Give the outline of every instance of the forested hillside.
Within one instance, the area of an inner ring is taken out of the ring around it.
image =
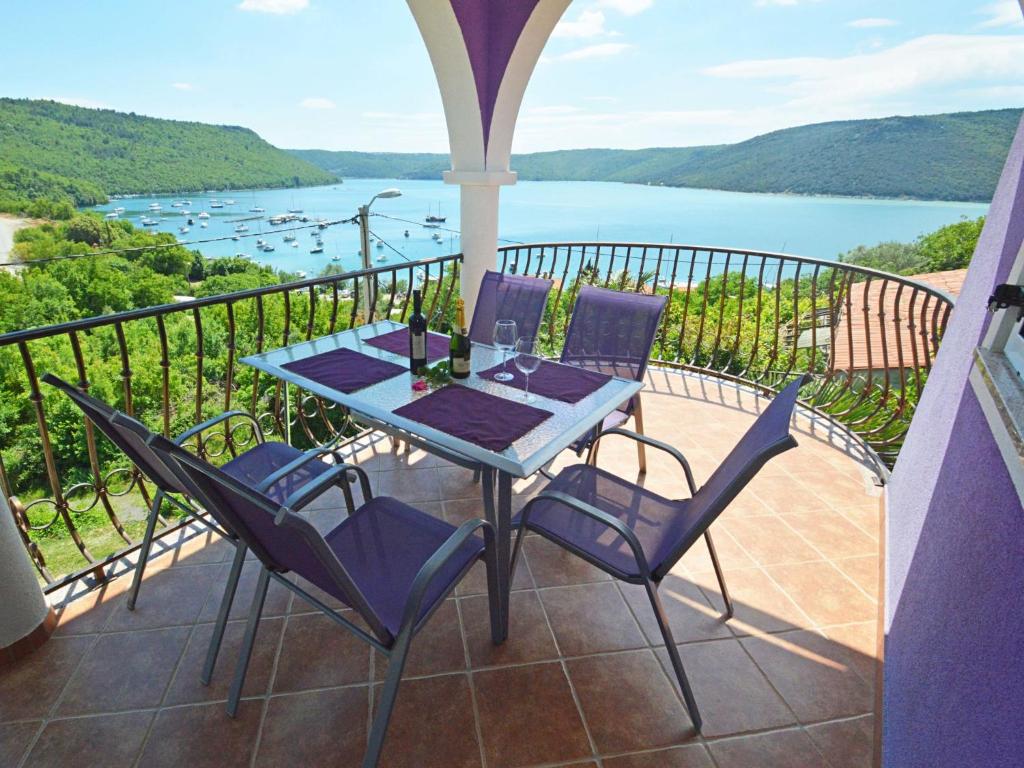
[[[86,180],[108,194],[122,193],[191,192],[207,189],[300,186],[331,183],[335,176],[271,145],[247,128],[158,119],[106,110],[81,108],[51,101],[0,99],[0,161],[4,166],[57,175],[73,180]]]
[[[989,111],[834,122],[780,130],[733,145],[633,150],[593,149],[557,151],[514,156],[512,166],[523,180],[576,180],[613,181],[756,192],[912,198],[969,201],[989,201],[1021,115],[1020,108]],[[449,164],[447,155],[340,152],[292,150],[293,154],[342,177],[437,178]]]

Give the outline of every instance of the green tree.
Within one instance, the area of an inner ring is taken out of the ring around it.
[[[918,239],[917,245],[930,272],[963,268],[968,266],[973,255],[985,221],[984,216],[973,220],[966,219],[943,227]]]
[[[100,244],[104,238],[103,224],[98,217],[82,214],[72,218],[65,227],[65,236],[72,242],[84,243],[95,246]]]

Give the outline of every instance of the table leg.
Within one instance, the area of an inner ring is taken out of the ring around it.
[[[492,643],[501,645],[508,637],[509,613],[511,532],[511,476],[504,472],[497,472],[497,505],[495,504],[494,485],[495,470],[486,466],[482,470],[482,482],[484,507],[486,519],[494,526],[496,535],[497,565],[497,594],[491,597],[497,600],[499,610],[496,616],[492,614]]]

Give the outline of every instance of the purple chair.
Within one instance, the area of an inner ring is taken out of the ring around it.
[[[696,487],[690,466],[682,454],[669,445],[618,427],[602,431],[590,446],[593,453],[599,440],[611,435],[624,436],[671,454],[680,464],[692,496],[688,499],[670,500],[594,466],[591,462],[564,468],[543,491],[526,504],[518,520],[519,528],[512,556],[513,575],[525,531],[529,529],[554,542],[620,580],[645,586],[694,726],[700,733],[702,720],[686,676],[658,592],[658,586],[671,569],[701,537],[705,539],[726,607],[726,618],[733,616],[733,607],[708,528],[770,458],[798,445],[788,430],[799,391],[806,379],[800,378],[779,392],[701,489]]]
[[[534,337],[538,335],[547,300],[553,281],[534,277],[487,271],[482,279],[469,331],[471,341],[480,344],[492,345],[494,326],[497,320],[512,320],[516,322],[519,336]]]
[[[42,376],[45,382],[63,391],[98,429],[115,444],[156,487],[127,602],[128,610],[134,610],[143,575],[152,544],[161,506],[164,500],[193,516],[196,520],[236,544],[236,553],[229,574],[203,671],[202,680],[205,685],[210,681],[245,557],[245,549],[230,528],[213,523],[194,507],[174,497],[191,495],[175,474],[147,445],[151,432],[141,423],[52,374]],[[222,471],[245,483],[260,487],[272,498],[281,502],[298,489],[329,472],[330,467],[319,459],[332,451],[332,444],[305,453],[281,442],[264,442],[258,423],[246,412],[230,411],[194,427],[175,439],[179,445],[219,424],[230,423],[230,419],[244,419],[250,421],[257,444],[224,465]],[[347,495],[351,493],[347,483],[339,483]],[[335,462],[340,462],[340,457],[334,453]]]
[[[354,465],[339,465],[280,502],[250,487],[155,434],[148,443],[169,465],[176,465],[179,478],[224,526],[234,531],[262,564],[227,707],[232,718],[236,713],[270,580],[275,580],[326,614],[329,618],[389,657],[388,671],[362,766],[377,766],[411,640],[468,571],[481,558],[487,564],[493,630],[498,620],[493,527],[484,520],[468,521],[458,528],[390,497],[372,497],[367,473]],[[293,512],[351,472],[358,474],[365,503],[356,509],[348,496],[348,516],[323,536],[311,523]],[[364,620],[369,631],[344,617],[285,577],[292,571],[354,610]],[[482,527],[483,540],[475,533]]]
[[[561,362],[595,370],[621,377],[643,380],[667,297],[662,295],[649,295],[584,285],[580,289],[572,313],[561,356]],[[643,435],[643,415],[639,392],[610,414],[595,432],[622,426],[632,415],[638,433]],[[589,435],[572,446],[579,456],[593,442],[594,435]],[[639,472],[646,473],[646,458],[643,442],[638,442]],[[596,460],[596,449],[590,455]]]

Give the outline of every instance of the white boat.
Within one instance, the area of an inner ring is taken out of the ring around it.
[[[341,256],[339,255],[335,255],[331,257],[331,260],[336,262],[341,260]]]
[[[125,212],[125,208],[122,206],[118,206],[113,209],[113,212],[120,214]]]
[[[152,226],[156,226],[160,223],[158,220],[143,216],[141,220],[142,225],[147,227]]]
[[[255,213],[264,213],[265,209],[261,207],[253,207],[249,209],[249,211]]]
[[[211,200],[209,204],[210,208],[219,209],[224,207],[224,203],[215,200]]]
[[[296,240],[296,237],[293,235],[286,235],[282,238],[284,242],[292,242]]]
[[[183,205],[183,203],[179,201],[173,201],[171,205],[176,208],[184,206]]]
[[[312,254],[321,254],[325,251],[324,250],[323,246],[316,246],[310,250],[311,255]]]
[[[240,241],[241,238],[240,237],[236,235],[231,238],[234,241]]]
[[[189,232],[190,230],[188,226],[182,226],[180,227],[179,228],[179,233],[184,234]]]
[[[431,238],[437,242],[441,242],[442,238],[441,237],[438,233],[434,233]]]
[[[149,204],[148,208],[152,211],[157,211],[161,210],[162,206],[158,203],[154,202],[154,203]]]
[[[376,244],[376,248],[379,249],[383,249],[384,245],[383,241],[378,241]]]
[[[203,219],[208,219],[210,218],[210,214],[206,211],[202,211],[199,215],[198,213],[198,218]]]
[[[110,219],[118,219],[120,215],[116,212],[110,212],[105,215],[104,218],[109,220]]]
[[[261,247],[267,244],[266,240],[261,238],[260,238],[256,240],[256,243],[257,247]]]
[[[233,205],[237,202],[233,199],[228,199],[223,202],[224,205]]]
[[[240,252],[235,254],[235,257],[238,258],[247,259],[251,259],[251,257],[249,254]]]
[[[382,262],[386,261],[386,255],[382,254],[381,254],[377,257],[376,261],[378,262]]]
[[[248,227],[244,224],[240,224],[235,227],[235,232],[246,232],[248,231]]]
[[[204,221],[200,223],[201,228],[208,228],[208,223]]]
[[[263,252],[271,252],[275,251],[275,247],[269,244],[265,244],[262,248]]]
[[[304,210],[300,209],[288,209],[288,213],[297,214],[302,214]]]
[[[293,241],[291,244],[293,248],[297,248],[299,247],[299,243],[297,241]]]

